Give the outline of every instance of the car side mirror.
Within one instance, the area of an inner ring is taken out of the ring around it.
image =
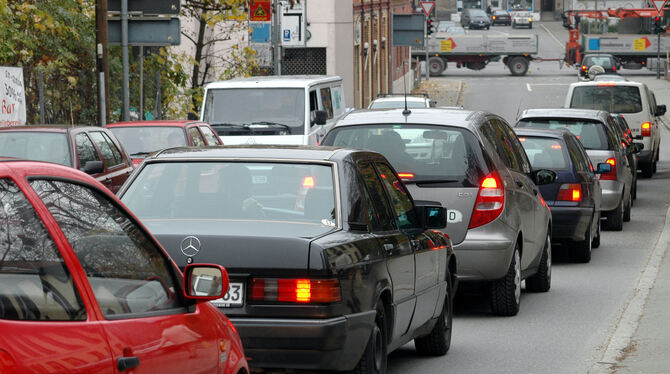
[[[536,185],[541,185],[553,183],[557,180],[557,175],[554,171],[546,169],[541,169],[533,172],[533,179]]]
[[[655,116],[661,116],[665,114],[666,112],[666,105],[657,105],[656,108]]]
[[[638,153],[645,148],[643,143],[631,143],[631,152],[634,153]]]
[[[641,135],[636,135],[632,137],[634,138],[632,139],[639,140],[643,140],[643,136]]]
[[[597,168],[595,172],[597,174],[606,174],[611,172],[612,170],[612,165],[608,163],[598,163],[597,166]]]
[[[322,125],[326,124],[327,119],[327,115],[326,111],[322,110],[316,110],[314,113],[313,125],[314,124],[318,125]]]
[[[437,205],[417,205],[415,208],[416,214],[420,222],[420,226],[424,229],[441,229],[447,226],[447,213],[445,208],[441,206]]]
[[[198,302],[215,300],[221,298],[227,293],[229,285],[229,279],[228,274],[223,266],[215,264],[189,264],[184,270],[184,285],[183,289],[184,295],[187,299],[194,300]]]
[[[84,166],[81,170],[89,175],[94,174],[102,173],[104,170],[104,165],[102,161],[87,161]]]

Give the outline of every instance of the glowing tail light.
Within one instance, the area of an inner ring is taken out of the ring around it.
[[[587,67],[586,65],[582,65],[581,68],[581,70],[585,72],[586,70],[587,72]]]
[[[641,125],[641,134],[644,138],[645,136],[647,137],[651,136],[651,124],[650,122],[646,122]]]
[[[610,158],[606,160],[606,164],[607,163],[611,165],[611,171],[608,173],[603,173],[601,176],[601,180],[615,180],[617,179],[616,166],[616,162],[614,158]]]
[[[413,179],[415,176],[415,174],[410,172],[399,172],[398,175],[399,178],[402,179]]]
[[[341,297],[340,284],[338,279],[283,279],[261,278],[252,278],[249,293],[249,299],[253,301],[268,301],[281,302],[304,303],[328,303],[341,301]]]
[[[570,201],[577,202],[581,201],[582,196],[581,185],[579,184],[562,184],[559,190],[557,197],[557,201]]]
[[[481,226],[490,222],[497,218],[502,212],[504,207],[505,193],[501,178],[497,172],[493,172],[486,176],[483,180],[481,184],[468,228],[473,228]]]

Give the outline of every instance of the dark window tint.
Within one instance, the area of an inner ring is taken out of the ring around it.
[[[498,124],[500,123],[496,121],[494,122],[489,122],[482,126],[481,130],[485,138],[489,140],[495,148],[497,153],[500,157],[507,167],[518,171],[522,171],[522,167],[519,163],[512,144],[503,127]]]
[[[383,182],[390,198],[391,204],[395,212],[398,227],[401,229],[405,229],[414,228],[418,226],[413,203],[409,196],[405,186],[403,185],[389,166],[384,164],[376,163],[378,169]]]
[[[86,320],[86,312],[68,269],[54,242],[30,203],[14,182],[6,179],[0,179],[0,200],[2,207],[0,214],[0,319],[44,321],[61,321]]]
[[[606,69],[611,69],[614,65],[614,59],[610,56],[586,56],[583,60],[582,64],[588,66],[598,65]]]
[[[588,120],[565,118],[527,118],[518,122],[517,127],[523,127],[549,129],[567,129],[579,139],[585,149],[608,150],[613,148],[609,142],[608,135],[604,126],[601,122]]]
[[[90,136],[96,144],[102,155],[105,166],[109,167],[113,167],[118,165],[122,163],[123,159],[120,152],[116,146],[107,135],[102,132],[98,131],[94,131],[89,133]]]
[[[534,170],[543,169],[568,169],[568,161],[566,155],[565,145],[557,139],[552,138],[530,137],[520,136],[519,138]]]
[[[192,127],[188,129],[190,135],[193,141],[193,145],[196,146],[204,146],[205,144],[204,140],[197,127]]]
[[[81,185],[60,181],[39,179],[31,181],[31,185],[43,201],[59,225],[68,240],[84,270],[103,314],[108,318],[117,315],[128,318],[136,317],[135,314],[156,311],[163,311],[183,306],[178,285],[178,278],[168,259],[140,228],[100,192]]]
[[[80,167],[83,168],[88,161],[100,161],[99,156],[93,144],[88,136],[84,132],[76,135],[75,139],[77,154],[79,162]]]
[[[582,146],[576,138],[572,137],[566,138],[566,143],[568,147],[568,151],[574,168],[579,172],[591,172],[589,159],[584,150]]]
[[[574,88],[572,98],[570,104],[570,108],[594,109],[617,113],[636,113],[642,111],[642,104],[639,89],[635,86],[613,85],[604,82],[602,85],[594,85],[578,86]]]
[[[385,193],[384,188],[379,179],[371,163],[363,163],[358,166],[362,174],[366,189],[372,203],[376,217],[372,222],[380,226],[372,228],[377,231],[385,231],[392,230],[394,220],[392,211]]]
[[[200,129],[205,138],[206,139],[209,146],[220,145],[221,145],[219,138],[216,135],[209,127],[205,126],[200,126]]]
[[[514,156],[516,160],[516,164],[519,165],[518,171],[525,173],[531,173],[531,166],[528,159],[526,154],[516,135],[509,125],[503,121],[498,119],[492,119],[492,122],[501,128],[502,128],[506,136],[506,140],[505,143],[510,145]]]

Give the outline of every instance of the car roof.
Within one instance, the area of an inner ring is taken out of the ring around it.
[[[602,82],[610,80],[619,82],[620,81],[627,81],[629,80],[625,77],[617,74],[598,74],[591,80],[594,81],[598,81]]]
[[[147,120],[145,121],[132,121],[112,123],[107,125],[108,128],[113,127],[154,127],[158,126],[173,127],[183,127],[189,124],[195,123],[200,124],[207,124],[204,122],[192,120]]]
[[[403,115],[403,109],[381,109],[371,110],[363,109],[355,110],[345,115],[341,120],[336,123],[335,127],[340,127],[371,124],[415,124],[438,125],[464,127],[474,131],[475,118],[489,113],[481,111],[473,111],[461,109],[431,108],[419,108],[412,109],[408,115]]]
[[[626,80],[624,81],[611,81],[607,82],[601,81],[597,82],[591,81],[579,82],[575,82],[570,85],[570,88],[578,87],[583,86],[599,86],[597,85],[606,86],[632,86],[641,87],[645,85],[644,83]]]
[[[527,109],[522,112],[517,121],[528,118],[573,118],[578,119],[578,118],[595,120],[599,120],[606,123],[606,119],[609,115],[609,113],[601,110],[567,108],[548,108],[546,109]]]
[[[281,76],[258,76],[243,78],[237,78],[228,80],[209,83],[205,89],[230,88],[283,88],[287,87],[294,88],[299,88],[314,84],[336,82],[343,80],[338,76],[314,75],[283,75]]]
[[[20,126],[4,127],[0,128],[0,131],[30,132],[45,132],[64,133],[72,129],[78,129],[82,128],[91,129],[99,129],[97,130],[104,129],[98,126],[76,125],[23,125],[25,126]]]
[[[172,148],[160,151],[148,157],[147,160],[193,159],[191,160],[219,159],[236,159],[234,160],[246,159],[250,160],[257,159],[290,160],[334,160],[343,158],[350,154],[359,152],[372,153],[368,151],[336,147],[316,146],[282,145],[237,145],[233,146],[216,146],[203,148],[191,147],[180,147]]]

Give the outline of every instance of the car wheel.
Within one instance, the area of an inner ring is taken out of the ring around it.
[[[642,177],[647,178],[651,178],[653,175],[653,166],[651,162],[645,162],[640,165],[640,166]]]
[[[592,248],[597,248],[600,246],[601,232],[601,221],[603,221],[599,218],[598,217],[597,224],[596,234],[593,238],[592,244]]]
[[[376,314],[375,323],[365,350],[360,360],[355,368],[350,372],[353,374],[382,374],[387,372],[387,339],[386,318],[384,308],[380,303],[376,308]]]
[[[623,219],[624,211],[623,207],[624,203],[622,198],[622,200],[614,211],[608,212],[607,217],[607,229],[613,231],[621,231],[623,228]]]
[[[628,202],[625,205],[623,215],[623,222],[630,222],[631,218],[631,210],[632,202],[632,198],[629,194],[628,200],[627,198]]]
[[[487,26],[486,29],[489,30],[490,28],[490,26]]]
[[[526,290],[533,292],[545,292],[549,291],[551,284],[551,268],[552,264],[551,253],[551,238],[549,233],[547,233],[547,237],[537,273],[534,275],[526,279]]]
[[[529,27],[529,29],[532,29],[532,24],[530,24]]]
[[[519,247],[519,243],[515,243],[514,252],[506,275],[501,279],[491,282],[491,308],[493,313],[500,316],[513,316],[517,314],[520,306],[521,278]]]
[[[590,262],[591,258],[593,244],[592,233],[591,235],[592,227],[592,222],[590,222],[586,232],[585,237],[583,241],[574,241],[571,250],[571,256],[573,261],[581,263],[586,263]],[[598,238],[599,241],[599,235]]]
[[[434,356],[441,356],[446,354],[450,347],[452,333],[453,315],[453,308],[452,291],[450,278],[450,274],[447,273],[447,291],[445,297],[445,301],[439,319],[429,334],[425,336],[415,339],[415,346],[418,353],[423,355]]]

